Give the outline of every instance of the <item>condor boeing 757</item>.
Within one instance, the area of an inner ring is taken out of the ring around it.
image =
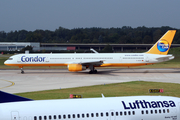
[[[127,67],[136,66],[148,65],[161,62],[170,60],[174,58],[175,57],[171,55],[167,55],[167,54],[169,50],[173,39],[176,32],[176,30],[169,30],[154,44],[150,50],[144,53],[86,53],[56,54],[20,54],[11,56],[9,59],[4,62],[5,65],[12,66],[17,66],[21,69],[21,73],[24,73],[23,68],[23,67],[28,66],[68,66],[68,70],[74,72],[85,70],[89,68],[90,70],[89,74],[90,73],[97,73],[97,71],[94,67],[101,67],[118,66],[122,67],[127,66]]]
[[[110,97],[94,98],[72,99],[48,100],[36,100],[36,101],[26,98],[24,98],[10,94],[0,91],[0,120],[180,120],[180,98],[164,96],[141,96],[119,97]]]

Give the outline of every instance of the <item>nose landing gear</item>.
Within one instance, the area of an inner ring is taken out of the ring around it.
[[[24,71],[22,66],[21,69],[21,74],[24,74]]]

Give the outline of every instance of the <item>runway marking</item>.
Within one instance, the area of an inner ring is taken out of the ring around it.
[[[1,89],[10,87],[15,85],[15,83],[11,81],[0,79],[0,80],[8,82],[12,83],[11,84],[11,85],[0,88]]]

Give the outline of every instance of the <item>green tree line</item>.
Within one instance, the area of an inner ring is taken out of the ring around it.
[[[128,26],[124,26],[121,28],[99,28],[95,27],[91,28],[80,28],[68,29],[61,27],[60,27],[54,31],[46,30],[41,30],[29,31],[25,30],[13,31],[7,33],[3,31],[0,31],[0,42],[31,42],[50,43],[100,43],[104,43],[127,44],[150,44],[154,43],[168,30],[177,30],[173,43],[176,44],[180,44],[180,29],[177,29],[166,26],[160,27],[156,27],[148,28],[144,26],[140,27],[134,28]]]

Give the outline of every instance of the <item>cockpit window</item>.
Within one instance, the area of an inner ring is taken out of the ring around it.
[[[13,60],[13,58],[9,58],[8,60]]]

